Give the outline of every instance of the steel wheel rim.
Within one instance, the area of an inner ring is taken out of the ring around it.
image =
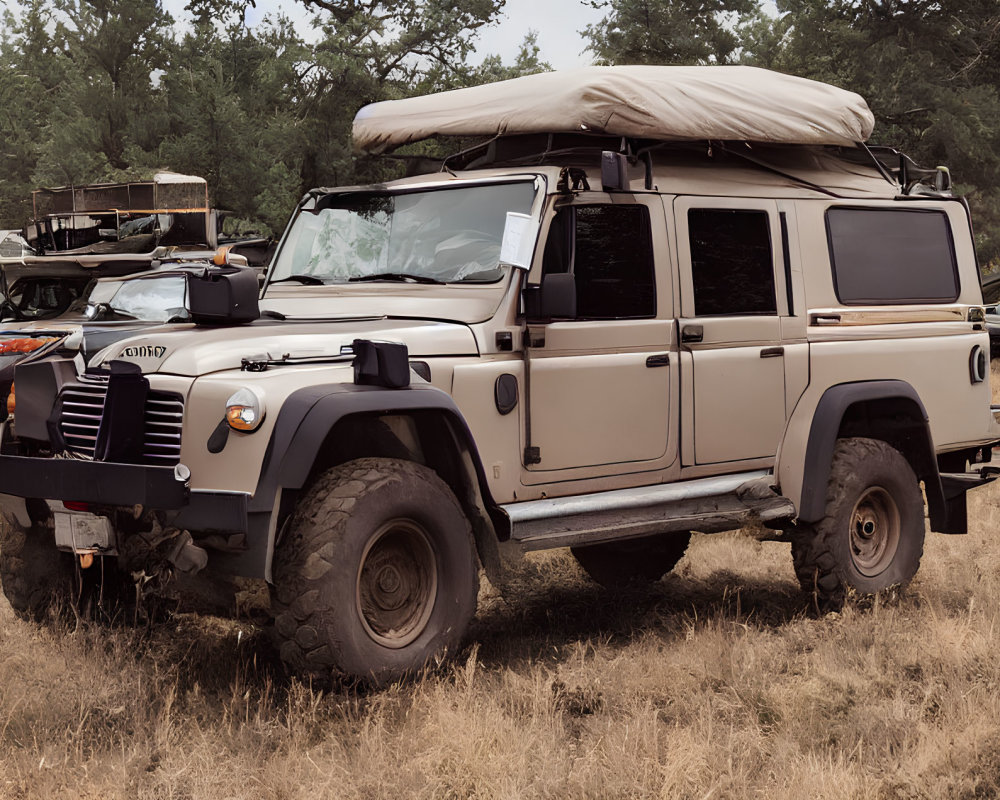
[[[411,520],[398,519],[387,522],[370,538],[362,555],[356,583],[356,610],[363,627],[372,640],[387,648],[400,649],[414,642],[425,629],[434,607],[438,582],[437,560],[428,535],[420,525]]]
[[[884,572],[893,561],[900,541],[901,521],[898,506],[888,491],[879,486],[867,488],[855,505],[850,518],[850,547],[852,563],[861,575],[872,578]]]

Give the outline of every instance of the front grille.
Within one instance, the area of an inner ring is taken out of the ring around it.
[[[65,386],[61,394],[62,403],[59,421],[59,428],[67,450],[78,456],[93,458],[107,392],[107,382],[95,380],[91,382]],[[150,390],[147,395],[144,412],[144,430],[142,454],[142,462],[153,465],[174,465],[179,463],[184,404],[181,396],[170,392]]]

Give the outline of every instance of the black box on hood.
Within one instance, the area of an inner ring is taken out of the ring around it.
[[[258,302],[259,284],[254,270],[240,267],[220,267],[187,274],[188,305],[192,320],[199,324],[227,324],[248,322],[258,319],[260,315]]]

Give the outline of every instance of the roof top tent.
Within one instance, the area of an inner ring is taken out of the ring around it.
[[[908,192],[933,178],[931,189],[946,190],[947,174],[920,169],[896,150],[865,145],[874,125],[873,115],[860,95],[823,83],[747,66],[614,66],[581,68],[540,74],[430,95],[371,104],[358,111],[353,126],[354,147],[358,153],[379,154],[434,136],[489,137],[487,141],[445,160],[445,167],[461,169],[504,164],[559,163],[560,156],[579,156],[583,150],[614,150],[633,164],[642,161],[647,166],[647,189],[654,157],[674,167],[687,162],[691,143],[711,142],[715,152],[744,167],[774,172],[799,185],[810,182],[787,172],[803,168],[827,185],[858,190]]]
[[[25,230],[28,241],[38,252],[80,255],[122,253],[149,253],[159,246],[214,246],[214,233],[208,201],[207,181],[199,177],[161,171],[150,181],[90,185],[36,190],[32,193],[33,217]]]

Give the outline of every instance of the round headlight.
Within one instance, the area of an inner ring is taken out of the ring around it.
[[[226,406],[226,419],[230,427],[237,431],[250,432],[256,430],[263,421],[265,412],[263,398],[254,390],[247,388],[241,388],[228,399]]]

